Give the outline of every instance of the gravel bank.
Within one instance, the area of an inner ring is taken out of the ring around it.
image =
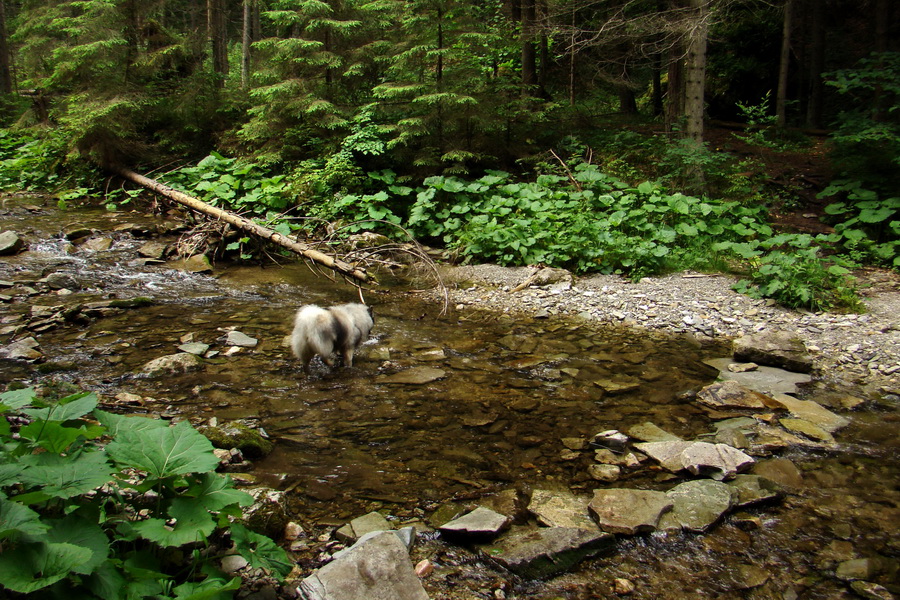
[[[635,283],[617,276],[596,275],[575,279],[566,271],[525,267],[507,268],[492,265],[450,267],[441,274],[449,289],[451,305],[461,310],[481,308],[534,316],[575,315],[597,322],[728,339],[763,331],[784,331],[801,338],[814,358],[814,376],[841,386],[863,387],[870,395],[900,394],[900,278],[889,272],[871,272],[859,281],[867,311],[863,314],[816,313],[786,309],[768,301],[754,299],[731,290],[734,279],[725,275],[706,275],[689,272],[639,280]]]

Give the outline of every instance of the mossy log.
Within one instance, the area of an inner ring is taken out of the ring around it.
[[[114,171],[126,179],[185,206],[193,210],[226,222],[241,230],[285,248],[314,262],[364,284],[370,280],[367,273],[363,270],[312,248],[305,244],[292,240],[277,232],[231,212],[214,207],[198,199],[173,189],[159,182],[122,167],[114,167]]]

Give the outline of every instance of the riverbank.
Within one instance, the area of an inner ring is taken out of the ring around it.
[[[451,307],[458,312],[480,309],[541,317],[556,315],[577,315],[594,322],[681,333],[703,338],[734,339],[755,333],[780,331],[800,339],[813,358],[813,375],[829,385],[860,388],[872,396],[900,395],[900,277],[888,271],[871,271],[859,274],[859,285],[866,311],[862,314],[817,313],[787,309],[770,301],[754,299],[730,289],[735,279],[726,275],[710,275],[688,272],[658,277],[649,277],[636,282],[614,275],[593,275],[577,279],[566,271],[525,267],[507,268],[494,265],[476,265],[444,268],[441,275],[449,291]]]

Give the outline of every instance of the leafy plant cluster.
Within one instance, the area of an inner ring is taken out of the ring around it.
[[[855,306],[855,293],[849,280],[846,260],[825,259],[822,245],[831,240],[796,234],[774,235],[763,206],[705,199],[667,191],[657,183],[645,182],[632,187],[585,162],[577,164],[569,175],[542,174],[533,182],[516,181],[507,173],[494,170],[473,181],[444,176],[428,177],[418,189],[399,184],[391,171],[372,174],[385,188],[373,194],[348,195],[330,206],[328,217],[340,217],[353,222],[349,229],[378,228],[390,235],[393,223],[402,226],[421,239],[446,246],[467,260],[485,260],[505,264],[540,264],[568,268],[578,272],[620,273],[635,278],[680,269],[747,269],[751,275],[739,285],[744,292],[775,298],[786,305],[818,308]]]
[[[60,184],[61,165],[64,161],[67,150],[65,142],[58,136],[48,136],[43,138],[23,133],[14,133],[7,129],[0,129],[0,189],[21,191],[53,189]]]
[[[217,539],[216,549],[228,534],[235,550],[254,567],[266,569],[276,576],[284,576],[291,568],[284,552],[267,537],[254,533],[235,520],[241,516],[240,507],[252,503],[251,495],[233,488],[232,481],[213,472],[218,462],[209,441],[184,421],[172,426],[165,421],[135,416],[125,417],[97,409],[98,397],[92,393],[77,393],[58,400],[39,398],[31,388],[0,393],[0,588],[24,594],[111,599],[160,598],[193,599],[229,597],[241,579],[224,574],[216,566],[217,557],[208,540]]]
[[[854,260],[865,263],[900,268],[900,196],[880,197],[877,192],[864,188],[858,180],[836,180],[818,196],[823,197],[835,197],[840,199],[830,204],[825,208],[825,212],[835,224],[834,233],[827,239],[836,244]]]

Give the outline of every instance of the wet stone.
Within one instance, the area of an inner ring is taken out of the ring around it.
[[[493,538],[508,527],[511,521],[508,517],[484,507],[479,507],[472,511],[439,527],[440,532],[450,538],[458,540],[476,541],[480,539],[486,539]]]
[[[24,249],[25,245],[21,238],[18,235],[11,231],[0,232],[0,255],[6,256],[16,254]]]
[[[516,574],[527,579],[544,579],[569,570],[586,558],[594,556],[606,550],[611,549],[615,541],[614,536],[598,531],[596,526],[589,530],[569,527],[515,527],[495,543],[481,548],[482,553],[490,559]]]
[[[232,331],[228,333],[225,341],[226,345],[233,346],[251,348],[256,347],[258,343],[258,340],[247,335],[239,331]]]
[[[655,531],[663,514],[672,508],[673,503],[665,493],[649,490],[638,490],[619,488],[595,490],[594,497],[588,505],[601,529],[607,532],[631,535]]]
[[[0,349],[0,354],[10,359],[18,360],[33,361],[41,359],[44,355],[39,349],[39,344],[35,338],[30,337],[11,343],[4,348]]]
[[[850,424],[850,420],[829,410],[816,402],[809,400],[800,400],[786,394],[774,394],[773,399],[777,404],[790,412],[793,416],[815,424],[830,433],[834,432]]]
[[[750,371],[735,371],[730,368],[736,364],[751,365],[756,363],[733,363],[727,358],[708,360],[704,362],[720,370],[719,379],[729,381],[734,381],[746,387],[765,394],[780,393],[796,393],[799,385],[805,384],[811,381],[811,375],[804,373],[799,373],[771,366],[760,366]]]
[[[775,458],[757,462],[752,469],[752,474],[761,476],[782,486],[790,488],[799,488],[803,486],[803,477],[802,473],[791,460],[784,458]]]
[[[446,376],[446,371],[437,368],[425,366],[413,367],[394,374],[379,377],[379,381],[383,383],[390,383],[414,385],[421,385],[441,379]]]
[[[613,482],[618,480],[621,474],[621,470],[619,466],[611,464],[590,464],[587,470],[592,479],[603,482]]]
[[[758,475],[740,474],[726,484],[733,489],[735,508],[741,508],[780,499],[784,494],[782,488],[778,483]]]
[[[579,497],[567,492],[535,489],[532,494],[528,509],[537,519],[539,523],[549,527],[572,527],[593,530],[597,530],[597,524],[591,519],[588,509],[589,499]]]
[[[628,436],[616,430],[608,430],[596,434],[590,443],[592,447],[605,448],[615,452],[623,452],[629,440]]]
[[[628,435],[643,442],[658,442],[681,441],[681,438],[664,430],[653,423],[649,422],[645,422],[631,427],[627,430]]]
[[[367,534],[378,531],[387,531],[393,529],[390,523],[379,513],[375,511],[354,519],[344,526],[337,530],[335,534],[338,540],[349,542],[353,542],[361,538]]]
[[[715,479],[730,479],[737,473],[751,466],[754,462],[753,458],[737,449],[723,444],[713,444],[705,442],[651,442],[635,444],[635,448],[659,462],[666,469],[674,473],[684,469],[695,475],[709,476]]]
[[[331,562],[304,579],[299,586],[300,597],[306,600],[355,600],[364,598],[368,600],[428,600],[428,596],[417,576],[409,557],[407,548],[393,532],[381,532],[361,541],[344,551]]]
[[[766,408],[770,400],[767,396],[743,386],[735,381],[724,381],[714,383],[703,388],[697,395],[697,400],[701,403],[712,408],[720,409],[727,408],[744,408],[761,409]]]
[[[188,343],[182,344],[177,347],[180,351],[195,355],[201,356],[205,354],[210,347],[208,344],[197,342],[192,342]]]
[[[828,443],[834,443],[834,438],[831,434],[815,424],[803,419],[791,418],[784,418],[779,421],[781,425],[790,431],[804,435],[813,439]]]
[[[203,369],[203,362],[196,355],[183,352],[175,354],[163,356],[148,362],[140,370],[151,377],[160,375],[186,373]]]
[[[696,533],[702,533],[707,531],[733,506],[735,493],[734,489],[726,484],[710,480],[686,481],[665,493],[673,502],[673,509],[664,515],[660,521],[659,528],[666,530],[683,530]]]
[[[812,370],[812,358],[807,351],[802,341],[794,335],[783,332],[765,332],[760,334],[745,336],[737,339],[734,343],[733,353],[735,360],[745,362],[753,362],[763,365],[778,367],[797,372],[808,373]]]

